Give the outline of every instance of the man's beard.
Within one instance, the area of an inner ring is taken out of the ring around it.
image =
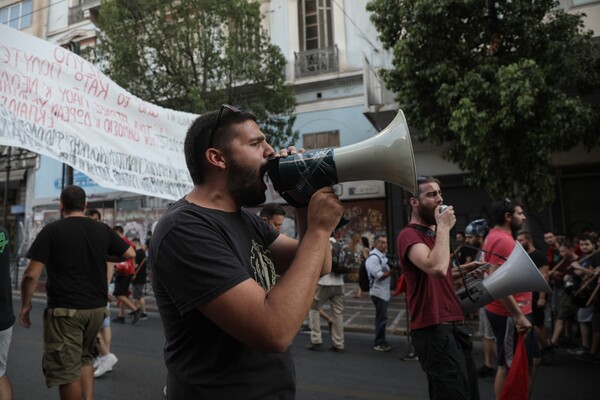
[[[266,199],[262,175],[260,171],[252,168],[240,165],[231,159],[228,168],[228,177],[227,186],[230,192],[236,201],[243,206],[252,207],[257,206],[264,203]]]
[[[513,233],[519,231],[521,228],[523,223],[517,224],[512,220],[510,222],[510,228]]]
[[[435,218],[435,208],[433,209],[428,209],[423,206],[424,205],[419,204],[418,210],[418,214],[421,219],[429,226],[437,224]]]

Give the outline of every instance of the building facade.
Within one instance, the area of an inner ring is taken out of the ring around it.
[[[391,54],[383,48],[366,11],[367,0],[260,0],[263,26],[268,32],[273,43],[280,47],[287,60],[286,77],[295,90],[297,102],[295,129],[301,134],[296,146],[308,149],[345,146],[366,140],[387,127],[397,112],[398,106],[378,75],[379,69],[391,67]],[[587,227],[600,229],[600,212],[583,190],[600,185],[600,151],[587,152],[582,148],[575,148],[570,153],[552,155],[556,165],[557,195],[555,204],[543,210],[530,210],[530,228],[538,238],[543,230],[553,228],[566,233],[576,233]],[[0,22],[66,47],[75,52],[81,52],[95,44],[98,31],[93,22],[101,6],[101,0],[0,0]],[[5,191],[5,210],[10,210],[6,219],[20,232],[19,247],[26,250],[28,243],[44,224],[59,217],[58,197],[66,177],[64,164],[47,157],[34,157],[17,172],[14,164],[6,176],[9,189]],[[373,180],[343,183],[336,189],[345,203],[350,223],[338,230],[337,235],[348,243],[355,234],[369,238],[379,233],[387,233],[392,239],[406,222],[405,191],[380,181],[374,175]],[[138,236],[144,240],[150,228],[168,206],[170,201],[102,188],[83,174],[75,170],[72,181],[86,189],[90,207],[98,208],[109,225],[123,225],[130,236]],[[464,172],[439,156],[443,148],[412,141],[418,175],[435,175],[443,181],[446,203],[455,205],[458,219],[457,230],[462,230],[473,219],[485,216],[485,207],[491,200],[484,190],[467,186],[464,182]],[[580,0],[562,0],[559,5],[569,12],[586,12],[585,25],[600,34],[600,1]],[[268,192],[268,201],[286,203],[271,188]],[[295,234],[291,218],[286,228],[288,234]],[[9,149],[3,149],[3,159]]]

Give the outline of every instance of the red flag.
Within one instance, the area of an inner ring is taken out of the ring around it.
[[[524,342],[524,334],[519,334],[516,348],[514,353],[513,360],[503,387],[499,400],[528,400],[528,387],[529,371],[528,360]]]
[[[396,296],[402,293],[406,292],[406,283],[405,278],[403,273],[397,280],[396,284],[396,288],[392,295],[392,296]]]

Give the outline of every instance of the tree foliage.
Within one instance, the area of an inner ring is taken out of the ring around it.
[[[273,147],[282,147],[297,140],[297,133],[292,131],[295,100],[292,88],[285,84],[285,59],[278,47],[271,44],[262,26],[258,1],[236,0],[197,0],[175,1],[151,0],[109,0],[102,3],[99,19],[102,36],[98,47],[99,57],[105,61],[106,72],[115,82],[142,99],[168,108],[200,114],[218,108],[220,104],[227,103],[252,112],[257,116],[260,125]]]
[[[372,0],[367,7],[386,47],[393,50],[393,68],[384,72],[384,78],[389,89],[393,90],[410,123],[419,129],[418,140],[428,140],[434,144],[446,143],[445,157],[467,172],[467,183],[485,188],[493,198],[514,195],[540,207],[554,201],[554,167],[550,156],[554,153],[567,151],[582,143],[588,151],[600,143],[598,101],[589,101],[600,86],[599,62],[592,57],[594,46],[590,32],[585,32],[581,15],[569,14],[557,8],[558,2],[551,0],[528,1],[434,0]]]

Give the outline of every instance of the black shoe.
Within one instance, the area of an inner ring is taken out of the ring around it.
[[[307,348],[307,349],[312,351],[316,351],[321,347],[321,343],[311,343],[305,347]]]
[[[140,320],[146,320],[148,319],[148,315],[146,313],[142,313],[140,317]]]
[[[139,320],[142,314],[142,312],[141,308],[138,308],[134,313],[132,317],[133,318],[132,323],[132,324],[136,324]]]
[[[115,317],[117,318],[113,318],[112,321],[114,323],[119,323],[124,324],[125,322],[125,318],[123,317]]]
[[[344,353],[344,349],[342,348],[340,348],[333,346],[329,348],[330,351],[340,353]]]

